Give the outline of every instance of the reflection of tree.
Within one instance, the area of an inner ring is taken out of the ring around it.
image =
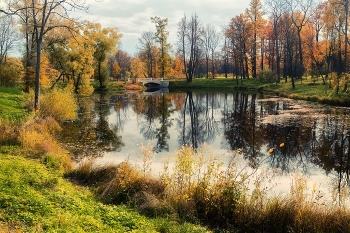
[[[172,110],[172,104],[171,99],[169,95],[161,94],[163,95],[148,95],[141,99],[133,103],[133,108],[136,113],[143,116],[144,121],[140,121],[140,130],[142,134],[146,140],[152,140],[156,138],[157,142],[154,148],[155,151],[159,152],[163,150],[169,151],[168,139],[169,141],[170,137],[168,132],[168,128],[171,127],[170,114],[175,110]],[[155,120],[159,119],[159,123]]]
[[[95,129],[96,133],[97,144],[98,148],[100,148],[104,151],[116,151],[120,149],[124,144],[122,141],[121,136],[117,136],[118,131],[118,127],[115,126],[115,127],[111,129],[107,119],[106,119],[109,113],[110,109],[109,101],[104,94],[99,94],[100,98],[99,99],[95,101],[95,106],[97,115],[96,130]]]
[[[143,115],[146,121],[141,122],[141,127],[140,132],[144,137],[147,140],[153,140],[155,137],[156,128],[156,124],[155,120],[157,119],[159,113],[157,108],[158,100],[156,95],[148,95],[138,101],[134,103],[134,109],[140,110],[139,111],[139,113]]]
[[[273,152],[269,155],[270,166],[273,168],[279,168],[285,172],[289,172],[293,171],[297,167],[305,172],[309,171],[308,170],[308,165],[311,159],[311,154],[309,149],[312,141],[312,128],[308,127],[306,123],[305,125],[300,118],[292,120],[294,121],[287,122],[283,125],[277,124],[268,124],[262,127],[266,134],[266,139],[267,148],[273,148]]]
[[[115,114],[113,114],[114,118],[112,120],[114,127],[117,127],[121,132],[124,128],[125,122],[127,121],[129,116],[126,110],[128,105],[129,105],[129,99],[122,95],[115,95],[117,96],[112,96],[110,101],[113,105],[114,103],[114,110]],[[131,98],[137,98],[137,96],[131,96]]]
[[[319,138],[320,146],[316,151],[317,155],[317,162],[322,168],[328,172],[334,170],[337,174],[334,183],[338,185],[336,185],[337,196],[339,204],[342,204],[343,200],[342,197],[343,189],[350,186],[350,179],[349,175],[350,165],[350,137],[349,118],[347,109],[343,109],[341,110],[329,111],[326,116],[320,124],[319,129],[317,133]]]
[[[263,132],[267,149],[273,149],[269,156],[269,163],[272,168],[279,168],[285,172],[290,172],[296,169],[296,168],[301,169],[305,172],[308,172],[309,166],[313,159],[312,156],[317,145],[317,140],[315,136],[315,126],[317,122],[315,117],[304,117],[302,113],[293,112],[293,108],[288,101],[270,101],[274,103],[272,104],[268,102],[261,103],[260,110],[263,114],[259,114],[267,119],[271,114],[278,117],[269,119],[275,119],[271,122],[260,126],[262,132]]]
[[[175,110],[170,110],[171,108],[171,99],[165,95],[163,95],[165,94],[161,95],[160,102],[158,106],[158,110],[160,114],[159,121],[160,125],[161,126],[156,129],[156,133],[157,143],[155,147],[156,152],[160,152],[163,150],[169,151],[169,145],[167,140],[171,138],[168,132],[168,128],[171,127],[172,124],[169,118],[171,113]]]
[[[66,145],[68,150],[76,157],[81,156],[98,156],[107,151],[114,151],[125,145],[121,142],[121,137],[117,135],[117,128],[110,129],[107,119],[106,119],[109,112],[109,103],[107,99],[104,95],[96,95],[92,98],[84,98],[79,100],[79,106],[78,119],[74,122],[70,122],[65,124],[60,135],[60,140]]]
[[[179,141],[181,145],[191,145],[196,148],[200,145],[204,143],[210,143],[214,138],[219,129],[218,124],[218,120],[215,118],[218,116],[214,109],[218,109],[217,104],[218,106],[219,101],[214,94],[197,95],[187,91],[185,100],[183,109],[182,109],[178,119],[179,131],[180,129]]]
[[[248,94],[239,94],[238,92],[234,94],[232,101],[232,110],[225,106],[223,114],[224,130],[224,134],[226,138],[231,149],[232,150],[242,149],[243,154],[249,159],[251,166],[256,167],[259,163],[258,159],[261,157],[260,149],[262,142],[263,137],[258,130],[256,126],[256,95],[252,95],[250,99]]]

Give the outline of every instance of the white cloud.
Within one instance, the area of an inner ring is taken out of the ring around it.
[[[87,0],[88,4],[91,4],[90,14],[78,14],[88,20],[101,23],[104,27],[117,27],[123,35],[122,40],[123,45],[122,48],[132,54],[136,51],[136,47],[138,43],[138,39],[143,31],[155,30],[155,25],[151,22],[150,17],[158,16],[162,18],[168,18],[169,42],[173,44],[176,42],[176,36],[177,24],[184,14],[189,17],[196,12],[203,25],[210,24],[214,25],[220,31],[222,26],[227,24],[231,18],[243,12],[249,6],[249,1],[241,0],[187,0],[183,1],[175,0],[125,0],[105,0],[101,2],[97,2],[94,0]]]

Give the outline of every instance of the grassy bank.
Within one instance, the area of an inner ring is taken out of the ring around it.
[[[19,119],[23,118],[26,114],[26,112],[23,107],[23,101],[24,99],[22,91],[16,88],[9,88],[1,87],[0,85],[0,119],[5,120],[3,119],[12,120]]]
[[[157,178],[149,175],[153,159],[151,148],[142,147],[143,155],[143,163],[142,167],[135,166],[126,161],[122,163],[113,165],[96,165],[93,160],[82,163],[68,175],[73,179],[83,184],[93,187],[97,195],[106,202],[113,204],[125,203],[143,213],[147,215],[170,215],[211,226],[212,232],[313,232],[317,233],[344,232],[350,232],[350,211],[348,205],[340,206],[325,198],[315,189],[308,188],[307,179],[302,177],[294,177],[289,194],[273,197],[269,193],[269,176],[263,173],[259,174],[249,174],[237,168],[234,161],[225,168],[220,162],[220,156],[212,154],[211,149],[205,146],[194,150],[190,147],[183,147],[173,154],[174,164],[170,169],[165,163],[164,169]]]
[[[284,79],[278,84],[256,79],[244,79],[242,84],[240,79],[237,86],[236,80],[231,77],[228,79],[221,77],[213,79],[206,79],[202,78],[198,79],[194,79],[192,83],[188,83],[185,79],[170,80],[169,88],[172,90],[196,90],[203,89],[213,91],[219,91],[224,92],[236,90],[245,91],[258,91],[270,95],[276,95],[293,99],[300,99],[335,105],[346,106],[350,106],[350,97],[348,93],[344,92],[339,92],[337,95],[335,90],[329,87],[329,83],[323,85],[321,80],[313,81],[309,78],[303,78],[303,81],[297,79],[294,90],[289,79],[286,83]]]
[[[95,89],[96,92],[106,92],[116,94],[120,94],[129,92],[142,91],[146,88],[139,84],[134,84],[123,81],[110,81],[105,88],[100,89],[99,86],[98,82],[95,81],[91,83]]]
[[[0,153],[0,218],[2,222],[2,228],[7,230],[1,232],[199,232],[205,232],[205,228],[188,224],[180,224],[176,221],[170,219],[160,218],[156,218],[150,219],[143,216],[123,205],[108,205],[104,204],[95,197],[89,189],[70,183],[54,170],[36,160],[25,158],[21,156],[16,156]]]
[[[41,113],[37,116],[29,115],[23,108],[22,101],[26,98],[21,91],[10,88],[0,88],[0,101],[2,109],[6,109],[6,114],[1,115],[0,120],[0,232],[199,232],[207,232],[206,228],[181,221],[177,219],[164,216],[157,216],[153,218],[148,218],[124,205],[112,205],[104,203],[90,188],[72,183],[64,175],[72,169],[72,163],[66,151],[62,149],[53,136],[61,128],[56,120],[49,115],[50,111]],[[55,93],[49,97],[57,96],[60,98],[65,97],[63,93]],[[53,109],[56,101],[53,99],[52,105]]]

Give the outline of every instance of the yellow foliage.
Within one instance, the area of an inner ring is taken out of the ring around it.
[[[21,127],[19,135],[19,140],[26,151],[33,154],[41,155],[45,155],[43,159],[45,163],[56,168],[68,171],[72,169],[72,161],[68,155],[66,150],[62,149],[61,147],[53,135],[61,129],[58,123],[51,117],[48,117],[43,119],[30,119]]]
[[[50,116],[59,122],[62,122],[66,120],[75,120],[77,117],[77,108],[78,108],[76,100],[73,94],[66,90],[59,90],[55,89],[41,96],[40,113],[41,116],[46,117]]]
[[[131,63],[130,68],[133,78],[137,79],[140,78],[144,77],[146,72],[145,65],[146,64],[139,59],[140,58],[134,58]]]
[[[112,65],[112,75],[114,78],[118,76],[120,74],[121,70],[121,68],[115,60]]]
[[[40,61],[41,62],[40,71],[40,83],[43,88],[50,88],[54,78],[57,76],[57,70],[53,69],[50,64],[50,62],[46,56],[44,55],[46,54],[42,54]]]
[[[24,74],[24,69],[23,65],[19,59],[13,58],[8,58],[5,63],[1,64],[0,65],[0,85],[5,86],[12,86],[20,82]]]

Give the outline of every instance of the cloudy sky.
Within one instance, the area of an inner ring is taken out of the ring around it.
[[[208,24],[212,24],[219,30],[228,23],[231,18],[239,14],[244,12],[249,5],[250,0],[105,0],[98,2],[94,0],[86,0],[90,6],[89,13],[79,13],[80,17],[87,20],[100,23],[104,27],[117,27],[123,35],[121,40],[122,44],[122,49],[133,55],[137,52],[138,37],[139,39],[143,31],[155,31],[155,25],[151,22],[150,17],[158,16],[162,18],[168,18],[169,43],[174,45],[176,41],[177,24],[184,14],[189,18],[193,13],[197,13],[199,19],[204,25]]]

